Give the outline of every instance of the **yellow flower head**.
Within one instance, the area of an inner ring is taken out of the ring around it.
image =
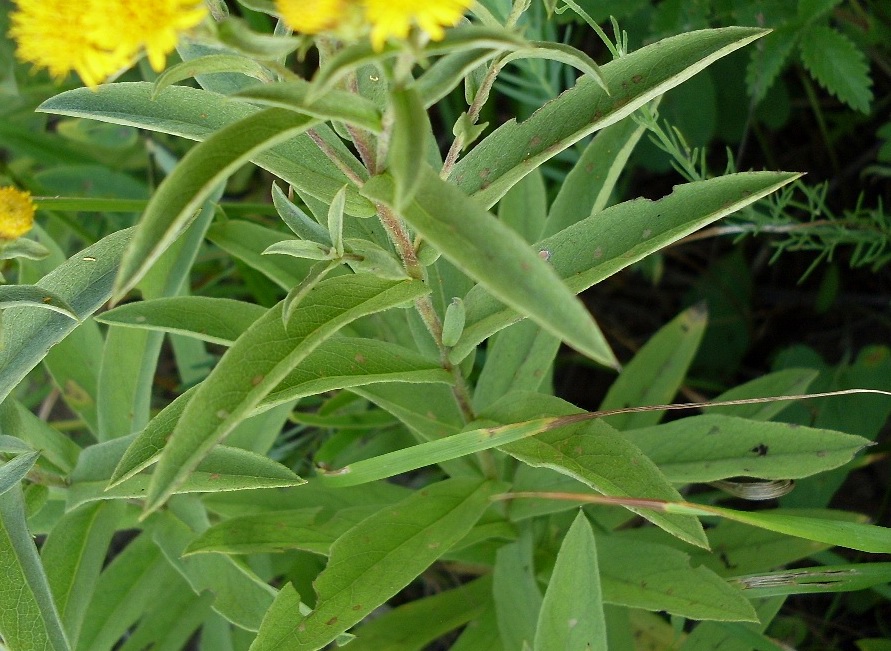
[[[317,34],[323,32],[335,30],[342,21],[347,10],[348,0],[275,0],[276,7],[281,17],[288,26],[295,31],[306,34]]]
[[[0,240],[14,240],[28,232],[33,226],[35,209],[29,193],[8,186],[0,188]]]
[[[155,70],[163,69],[166,56],[175,46],[178,33],[196,25],[205,17],[206,9],[200,0],[142,0],[138,2],[125,2],[118,0],[17,0],[18,7],[10,16],[11,24],[10,35],[17,43],[17,55],[19,59],[33,63],[37,68],[46,68],[55,79],[62,79],[71,71],[77,72],[87,86],[94,87],[121,70],[130,66],[143,49],[147,52],[150,63]]]
[[[389,37],[395,37],[399,39],[406,39],[412,26],[416,25],[433,40],[441,40],[444,36],[444,27],[455,26],[468,9],[474,4],[474,0],[364,0],[367,21],[372,27],[372,44],[376,50],[381,50]]]

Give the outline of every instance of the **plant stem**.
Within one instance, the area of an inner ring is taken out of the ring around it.
[[[339,153],[322,138],[315,129],[309,129],[306,133],[326,156],[332,161],[345,176],[357,186],[364,185],[364,179],[341,157]]]

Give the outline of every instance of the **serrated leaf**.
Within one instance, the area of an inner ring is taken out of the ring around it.
[[[37,649],[48,651],[68,651],[69,647],[35,544],[26,524],[22,491],[17,487],[0,494],[0,565],[4,573],[4,580],[0,595],[0,635],[10,651],[29,651]]]
[[[623,432],[624,436],[654,461],[671,481],[678,483],[705,482],[736,476],[742,476],[766,479],[797,479],[835,468],[847,463],[860,450],[871,443],[868,439],[835,431],[805,427],[794,424],[766,422],[715,414],[685,418],[660,425]]]
[[[533,249],[549,251],[548,264],[564,281],[571,291],[579,293],[633,263],[704,226],[748,205],[798,178],[799,174],[776,172],[747,172],[676,186],[671,195],[656,201],[637,199],[613,206],[536,243]],[[467,322],[461,338],[450,354],[452,363],[460,362],[486,338],[515,321],[519,316],[490,295],[481,284],[468,291],[464,299],[467,310]]]
[[[246,117],[220,130],[189,151],[171,174],[166,177],[153,195],[137,226],[121,264],[121,268],[115,281],[114,295],[118,300],[137,284],[161,255],[179,236],[193,220],[201,206],[217,187],[242,165],[263,152],[311,128],[315,123],[314,119],[281,109],[272,108]]]
[[[313,583],[317,594],[316,606],[310,614],[303,616],[295,612],[277,612],[275,606],[265,619],[255,642],[251,647],[251,651],[309,651],[321,648],[395,594],[423,571],[469,531],[489,505],[489,497],[499,489],[496,483],[467,479],[451,479],[428,486],[392,507],[385,508],[342,535],[332,547],[328,565]]]
[[[226,353],[208,377],[199,387],[173,431],[152,478],[146,507],[149,512],[157,508],[214,445],[221,441],[238,423],[249,415],[261,402],[296,366],[324,341],[354,319],[410,301],[426,293],[426,287],[418,281],[387,281],[365,276],[341,276],[323,281],[303,300],[286,326],[282,320],[282,303],[278,304],[252,325]]]
[[[801,35],[800,50],[803,64],[824,89],[851,107],[863,113],[868,113],[873,96],[871,89],[872,82],[866,57],[848,37],[830,27],[822,25],[812,25]]]
[[[787,63],[799,39],[800,31],[796,25],[782,25],[756,44],[746,70],[746,85],[749,94],[757,104],[763,99]]]
[[[754,28],[732,27],[720,29],[696,31],[665,39],[622,57],[599,68],[611,95],[588,77],[583,77],[575,86],[544,106],[522,123],[511,121],[501,126],[481,142],[453,168],[450,179],[485,207],[491,206],[514,184],[533,169],[584,137],[625,117],[647,102],[685,81],[714,61],[764,35],[767,31]]]
[[[585,515],[580,510],[561,545],[542,605],[536,629],[534,649],[538,651],[569,649],[583,649],[593,651],[607,651],[606,623],[604,613],[597,548],[594,535]]]
[[[443,181],[427,166],[423,166],[422,180],[414,202],[400,212],[407,222],[460,269],[483,285],[503,302],[525,315],[575,348],[602,364],[613,366],[616,362],[611,350],[584,305],[572,294],[547,262],[514,231],[503,224],[452,185]],[[384,175],[370,180],[362,189],[365,195],[391,205],[396,201],[394,184]]]
[[[59,296],[82,318],[90,315],[110,298],[113,280],[123,253],[132,233],[132,229],[124,229],[110,235],[73,256],[39,281],[39,285]],[[4,344],[0,351],[0,401],[43,359],[51,347],[66,337],[79,323],[69,317],[45,309],[32,307],[16,307],[5,310],[3,316]]]

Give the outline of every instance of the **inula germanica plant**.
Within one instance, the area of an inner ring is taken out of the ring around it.
[[[683,382],[707,321],[704,308],[691,307],[662,328],[623,368],[577,294],[649,255],[792,182],[796,172],[747,171],[681,184],[660,200],[611,201],[615,182],[662,94],[766,33],[761,28],[733,27],[682,33],[631,52],[599,32],[613,58],[601,65],[571,46],[530,38],[528,11],[544,18],[545,7],[520,1],[244,0],[234,3],[20,0],[9,19],[18,57],[62,82],[85,82],[40,104],[57,134],[40,134],[48,151],[85,192],[82,198],[44,196],[62,176],[23,174],[27,164],[9,164],[10,180],[35,191],[40,226],[27,238],[14,189],[0,195],[0,230],[19,246],[15,263],[6,263],[0,359],[0,640],[10,650],[238,649],[296,651],[347,643],[358,650],[517,650],[777,648],[764,632],[789,593],[861,589],[890,580],[891,569],[869,555],[891,552],[890,532],[853,513],[824,509],[745,510],[715,506],[722,497],[772,498],[788,491],[793,480],[840,468],[871,441],[860,436],[772,421],[789,402],[745,402],[747,398],[805,393],[814,371],[786,369],[735,388],[702,411],[660,425],[665,408],[625,409],[671,402]],[[483,108],[498,101],[498,74],[529,59],[549,59],[577,72],[577,82],[522,122],[482,123]],[[618,374],[598,413],[587,413],[551,394],[551,370],[561,343]],[[788,570],[783,567],[836,545],[863,552],[849,565]],[[273,203],[244,205],[233,200],[254,165]],[[559,187],[549,189],[539,168],[569,149],[577,162]],[[467,100],[455,124],[441,124],[438,102]],[[149,151],[158,187],[133,179]],[[685,501],[680,492],[694,483],[708,488]]]

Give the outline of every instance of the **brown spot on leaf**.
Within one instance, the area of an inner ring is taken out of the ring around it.
[[[632,82],[636,84],[641,82],[643,79],[643,75],[637,74],[632,77]]]
[[[339,619],[335,616],[325,622],[326,625],[331,626],[335,624],[338,620]]]

